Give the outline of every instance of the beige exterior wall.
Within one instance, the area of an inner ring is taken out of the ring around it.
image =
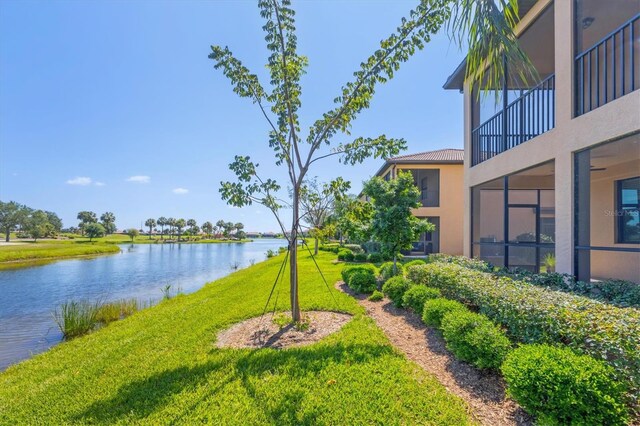
[[[471,255],[471,233],[470,189],[474,186],[551,160],[555,160],[556,255],[556,271],[566,273],[573,273],[573,201],[574,153],[600,143],[617,139],[640,131],[640,90],[637,90],[581,116],[573,118],[574,104],[574,65],[573,0],[556,0],[554,4],[556,102],[556,124],[554,129],[471,168],[471,122],[472,100],[468,83],[464,89],[464,128],[465,163],[464,190],[465,203],[464,214],[464,255]],[[631,263],[627,254],[618,255],[618,261],[610,263],[615,255],[597,255],[603,260],[592,262],[592,272],[606,275],[605,268],[623,268],[628,270],[628,276],[638,277],[638,262]],[[537,16],[550,1],[540,0],[519,25],[519,29],[523,30],[534,21]],[[608,225],[603,228],[609,231],[613,228]]]
[[[384,177],[389,171],[394,178],[399,170],[436,169],[440,170],[439,207],[422,207],[413,210],[414,216],[425,217],[439,217],[440,222],[439,233],[440,252],[453,255],[461,255],[463,251],[463,223],[464,201],[463,191],[464,179],[464,168],[462,164],[393,164],[378,175]]]

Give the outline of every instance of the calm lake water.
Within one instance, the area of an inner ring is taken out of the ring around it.
[[[120,245],[121,253],[89,259],[65,260],[41,266],[12,270],[0,271],[0,370],[31,355],[45,350],[61,341],[63,337],[53,319],[52,312],[62,303],[69,300],[113,300],[125,298],[135,298],[143,302],[156,301],[162,298],[161,288],[169,284],[174,293],[178,289],[185,293],[196,291],[206,283],[233,272],[232,265],[237,263],[241,268],[265,259],[267,250],[286,246],[286,240],[270,239],[258,239],[251,243],[207,244],[176,244],[156,245],[152,244]]]

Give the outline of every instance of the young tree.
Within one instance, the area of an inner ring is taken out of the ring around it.
[[[184,229],[186,225],[186,221],[183,219],[177,219],[176,221],[175,219],[174,225],[176,229],[178,240],[179,241],[181,241],[181,236]]]
[[[202,224],[202,230],[206,235],[207,238],[210,239],[213,232],[214,227],[212,223],[208,221],[207,221]]]
[[[78,227],[83,235],[84,235],[86,231],[86,227],[90,224],[98,222],[97,216],[94,212],[88,211],[82,211],[77,214],[77,218],[80,222]]]
[[[33,238],[34,242],[36,242],[38,238],[42,238],[46,236],[53,231],[53,225],[49,222],[48,218],[47,213],[41,210],[35,210],[25,219],[23,229],[23,230]]]
[[[100,224],[96,222],[91,222],[93,223],[89,223],[85,226],[84,231],[85,235],[89,237],[90,238],[90,242],[95,238],[103,237],[105,235],[105,231],[104,227]]]
[[[116,220],[115,215],[111,212],[105,212],[105,213],[101,215],[100,219],[101,223],[105,229],[105,231],[107,235],[112,234],[116,231],[115,220]]]
[[[302,87],[299,82],[308,64],[307,58],[298,54],[294,17],[290,0],[258,0],[260,12],[265,21],[265,40],[270,54],[267,65],[270,75],[271,91],[266,90],[257,77],[235,57],[227,47],[213,46],[209,57],[231,82],[235,93],[250,100],[259,107],[270,128],[268,139],[269,146],[274,150],[277,164],[286,167],[292,194],[292,223],[288,234],[280,217],[281,201],[278,196],[281,187],[274,179],[260,177],[257,173],[258,164],[253,163],[249,156],[236,156],[230,168],[239,178],[234,182],[221,182],[220,194],[229,204],[239,207],[259,203],[270,209],[289,242],[290,258],[290,299],[293,322],[300,320],[298,289],[297,244],[300,221],[300,191],[311,165],[324,158],[338,155],[342,162],[350,164],[358,163],[369,157],[386,158],[396,154],[407,146],[403,139],[390,139],[385,136],[355,138],[352,142],[335,144],[334,139],[339,134],[348,135],[353,121],[360,112],[368,108],[377,86],[393,78],[395,72],[447,22],[460,45],[468,44],[467,75],[491,87],[502,78],[502,61],[496,61],[485,79],[484,58],[524,56],[518,46],[513,31],[518,19],[518,0],[421,0],[419,4],[389,37],[381,41],[379,49],[361,64],[352,81],[343,86],[335,101],[337,105],[315,122],[304,137],[299,120]],[[501,11],[495,1],[503,6]]]
[[[6,242],[10,242],[10,233],[19,225],[23,225],[30,212],[30,209],[24,205],[12,201],[8,202],[4,202],[0,201],[0,228],[4,233]]]
[[[139,236],[140,233],[138,229],[134,228],[130,228],[126,230],[126,234],[131,238],[131,242],[133,242],[136,237]]]
[[[338,178],[328,183],[320,185],[316,178],[305,181],[300,191],[300,201],[301,219],[309,225],[309,231],[314,240],[314,255],[318,254],[319,239],[325,240],[329,235],[322,231],[333,211],[336,200],[345,197],[347,192],[351,186],[350,182],[343,180],[340,176]]]
[[[153,231],[153,230],[156,226],[156,220],[152,218],[150,218],[145,221],[145,227],[146,225],[149,229],[149,239],[151,239],[151,235]]]
[[[417,240],[422,232],[434,232],[435,226],[427,221],[419,219],[412,214],[411,209],[421,207],[420,201],[421,197],[420,191],[414,184],[412,172],[399,171],[396,178],[388,181],[380,177],[375,177],[365,183],[363,193],[370,198],[373,208],[373,218],[371,226],[372,235],[375,241],[382,243],[387,250],[393,255],[394,272],[397,272],[397,256],[401,250],[410,249],[413,242]]]
[[[164,233],[164,228],[167,224],[167,218],[166,218],[163,216],[161,216],[157,221],[157,226],[160,226],[161,228],[161,240],[163,239]]]
[[[370,240],[371,232],[371,222],[373,214],[373,208],[371,203],[363,201],[352,195],[337,200],[334,214],[331,218],[331,222],[335,224],[341,244],[346,237],[347,241],[353,243],[363,243]]]

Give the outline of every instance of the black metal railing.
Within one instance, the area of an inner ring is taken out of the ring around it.
[[[552,74],[546,78],[533,88],[527,91],[510,103],[504,109],[493,116],[472,131],[471,139],[472,147],[472,167],[554,128],[555,124],[555,75]]]
[[[640,13],[605,37],[592,47],[576,56],[575,61],[576,83],[576,116],[582,115],[635,90],[638,84],[640,70],[638,54],[636,50],[640,48],[637,37],[640,29]]]

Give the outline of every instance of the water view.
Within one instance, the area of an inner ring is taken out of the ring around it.
[[[147,244],[121,245],[119,254],[88,259],[61,261],[42,266],[3,271],[0,271],[0,369],[27,358],[60,342],[62,335],[51,314],[62,303],[69,300],[113,300],[125,298],[135,298],[142,302],[155,302],[162,298],[161,288],[170,285],[171,291],[188,293],[198,290],[206,283],[231,273],[236,267],[242,268],[264,260],[267,249],[275,250],[287,244],[285,240],[273,239],[258,239],[250,243],[188,244]]]

